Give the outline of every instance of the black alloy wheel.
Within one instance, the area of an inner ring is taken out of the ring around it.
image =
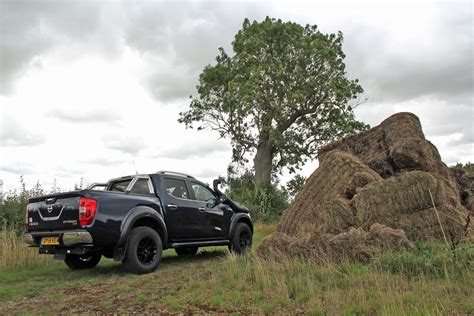
[[[140,226],[132,229],[129,236],[126,252],[123,261],[124,266],[127,271],[138,274],[143,274],[153,272],[159,266],[161,259],[163,246],[160,236],[153,228],[145,226]]]
[[[139,261],[144,265],[148,265],[152,264],[155,260],[158,252],[157,247],[154,240],[153,239],[149,237],[144,237],[146,238],[141,239],[138,245],[137,250],[137,256]]]
[[[250,232],[246,230],[242,230],[239,236],[239,243],[240,249],[246,249],[250,248],[252,239]]]
[[[232,236],[230,242],[229,249],[230,251],[239,255],[246,254],[251,249],[252,243],[252,232],[249,226],[245,223],[242,222],[237,224],[235,228]]]

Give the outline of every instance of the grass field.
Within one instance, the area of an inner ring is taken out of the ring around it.
[[[37,255],[12,240],[13,236],[4,231],[0,236],[0,314],[25,313],[55,314],[60,313],[138,313],[151,312],[165,314],[201,314],[208,313],[231,314],[307,314],[311,315],[338,314],[403,314],[407,315],[474,314],[474,251],[472,247],[459,248],[454,254],[438,245],[422,247],[417,253],[389,253],[369,264],[346,264],[315,266],[308,262],[284,259],[277,263],[264,261],[253,255],[238,258],[229,254],[224,246],[203,250],[195,257],[177,258],[172,250],[165,251],[161,267],[154,273],[140,276],[124,273],[119,263],[104,258],[96,269],[85,271],[71,271],[61,262],[57,262],[46,256]],[[254,240],[254,246],[275,229],[273,225],[257,225]],[[11,260],[4,257],[18,251],[26,252]]]

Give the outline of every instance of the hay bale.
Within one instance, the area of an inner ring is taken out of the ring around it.
[[[459,187],[461,203],[469,212],[468,218],[465,229],[465,234],[466,238],[472,242],[474,242],[474,231],[472,228],[472,223],[474,220],[474,172],[469,172],[463,169],[456,167],[452,167],[451,170],[457,183]]]
[[[457,167],[452,167],[451,170],[457,183],[459,187],[460,192],[461,202],[471,213],[474,213],[474,172],[469,172],[461,168]]]
[[[359,134],[350,136],[324,147],[319,154],[320,166],[308,179],[293,203],[284,213],[275,233],[266,238],[257,249],[257,253],[266,258],[279,258],[287,256],[305,257],[317,262],[352,260],[367,261],[387,250],[414,249],[413,240],[444,240],[431,198],[430,190],[444,230],[453,246],[461,240],[471,238],[469,211],[464,207],[474,204],[474,195],[470,192],[464,202],[461,198],[460,187],[472,189],[472,182],[468,182],[467,178],[455,177],[442,161],[436,148],[425,139],[418,118],[411,113],[399,113],[388,118],[378,126]]]
[[[357,188],[374,181],[381,181],[382,179],[378,174],[366,166],[357,158],[347,153],[336,150],[331,152],[327,155],[327,159],[322,160],[319,168],[309,177],[301,191],[297,195],[294,202],[284,213],[277,229],[279,231],[292,236],[314,232],[322,233],[327,232],[337,233],[346,229],[357,219],[354,215],[349,201],[345,196],[348,191],[355,191]],[[364,177],[363,181],[359,180]]]
[[[277,261],[285,258],[289,256],[310,259],[313,263],[323,264],[329,262],[359,261],[363,262],[367,262],[386,251],[403,249],[410,250],[415,249],[415,245],[406,237],[404,231],[395,229],[379,224],[375,224],[370,226],[368,230],[353,227],[346,231],[338,234],[316,234],[298,238],[289,236],[280,232],[275,233],[263,240],[261,245],[257,249],[257,254],[263,258]]]
[[[442,233],[433,205],[430,195],[430,190],[443,227],[450,241],[454,243],[463,238],[467,212],[460,202],[457,189],[448,181],[437,174],[419,171],[413,171],[379,182],[370,184],[360,190],[354,198],[353,202],[359,222],[366,226],[376,223],[383,223],[391,227],[404,229],[408,236],[413,239],[433,240],[442,238]]]
[[[338,149],[349,153],[359,158],[365,164],[375,171],[384,178],[392,177],[396,174],[406,171],[419,170],[436,173],[450,180],[454,180],[448,167],[442,162],[438,151],[434,145],[425,139],[419,119],[414,114],[402,112],[391,116],[375,127],[359,134],[349,136],[324,147],[319,151],[318,158],[324,160],[324,155],[333,150]]]

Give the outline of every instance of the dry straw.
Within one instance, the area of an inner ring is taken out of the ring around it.
[[[430,189],[428,188],[429,193],[433,207],[435,211],[436,216],[442,232],[443,236],[443,237],[445,241],[449,248],[449,244],[440,219],[439,214],[438,212]]]

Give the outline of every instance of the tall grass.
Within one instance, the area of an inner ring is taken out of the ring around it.
[[[145,276],[120,278],[120,282],[138,291],[145,291],[146,303],[155,308],[184,310],[190,306],[224,312],[239,311],[243,313],[268,314],[348,315],[385,314],[407,315],[474,314],[474,245],[464,245],[457,248],[454,252],[443,244],[418,244],[418,251],[387,252],[370,263],[329,263],[317,265],[309,261],[282,257],[277,261],[267,261],[253,254],[246,256],[230,255],[204,261],[194,261],[190,258],[183,258],[160,268],[156,273]],[[0,268],[20,272],[24,269],[55,264],[50,255],[37,255],[37,249],[27,248],[13,230],[2,229],[0,233]],[[255,245],[275,229],[274,225],[259,225],[255,227]],[[67,278],[76,279],[70,274],[48,276],[61,283],[63,287],[71,286]],[[40,279],[30,285],[43,289]],[[123,295],[122,290],[111,288],[115,295]],[[99,286],[110,287],[101,283],[110,276],[105,274]],[[41,269],[31,275],[41,275]],[[140,280],[139,288],[132,284]],[[174,286],[179,288],[179,296],[175,291]],[[92,278],[86,282],[98,282]],[[109,311],[114,313],[114,308],[110,306]],[[10,291],[16,288],[12,284]]]
[[[372,266],[375,269],[388,272],[395,274],[402,274],[409,278],[417,278],[423,275],[431,278],[442,279],[457,278],[462,277],[465,273],[474,272],[474,244],[460,244],[453,250],[450,246],[440,243],[431,244],[422,242],[417,242],[417,250],[413,251],[408,251],[388,252],[378,257],[373,261]]]
[[[5,269],[11,269],[25,267],[32,267],[50,264],[54,263],[53,262],[52,256],[46,255],[38,255],[38,248],[29,248],[23,241],[22,237],[18,235],[14,229],[8,229],[4,227],[0,229],[0,270]]]
[[[472,245],[465,247],[455,254],[439,245],[424,245],[425,249],[415,252],[388,253],[370,264],[348,263],[316,265],[308,261],[294,259],[282,258],[277,262],[264,260],[254,255],[246,257],[228,256],[223,264],[219,265],[210,282],[214,296],[221,295],[221,305],[235,304],[232,297],[224,293],[244,293],[240,298],[242,309],[248,304],[256,307],[258,313],[294,313],[301,309],[310,314],[370,314],[375,312],[383,314],[441,314],[457,312],[470,314],[474,312],[474,249]]]

